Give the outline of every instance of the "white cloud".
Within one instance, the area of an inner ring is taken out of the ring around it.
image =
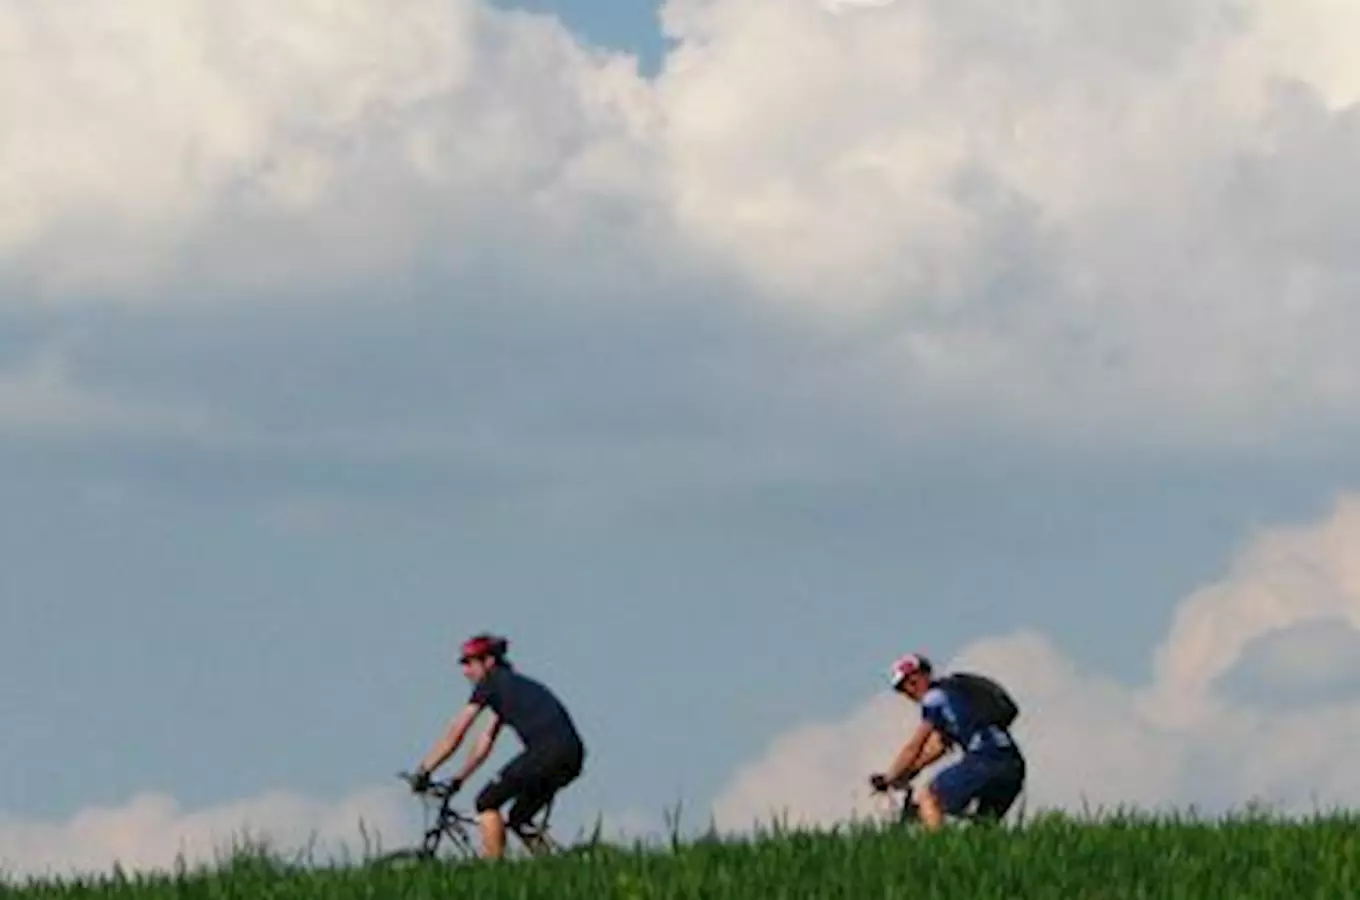
[[[714,251],[740,262],[782,305],[795,300],[824,315],[869,316],[887,327],[880,351],[899,376],[899,392],[921,404],[936,398],[1018,426],[1083,434],[1110,429],[1138,439],[1190,432],[1209,440],[1274,434],[1300,412],[1355,421],[1360,375],[1342,335],[1360,327],[1351,298],[1357,270],[1337,249],[1360,236],[1360,198],[1345,171],[1358,146],[1354,115],[1320,103],[1356,100],[1349,69],[1316,67],[1268,39],[1285,20],[1299,36],[1332,29],[1328,5],[1218,2],[994,4],[902,2],[865,16],[827,17],[810,3],[678,1],[668,5],[671,32],[683,41],[657,86],[664,107],[677,215]]]
[[[102,807],[83,809],[65,821],[53,822],[0,815],[0,871],[13,878],[68,876],[74,873],[109,873],[116,862],[126,870],[172,870],[180,856],[190,868],[218,863],[244,840],[266,840],[281,853],[313,852],[315,862],[360,857],[365,851],[363,834],[390,850],[415,838],[409,813],[410,796],[399,789],[376,788],[359,791],[336,802],[324,802],[281,791],[198,810],[184,810],[173,798],[159,794],[140,794],[119,807]]]
[[[898,0],[822,0],[822,6],[828,11],[838,15],[842,14],[848,11],[883,7],[891,5]]]
[[[8,0],[0,3],[0,31],[15,61],[0,88],[6,122],[19,122],[0,141],[0,256],[48,296],[124,286],[126,294],[144,298],[147,279],[178,269],[272,286],[400,265],[427,240],[446,246],[473,239],[499,204],[551,208],[555,190],[590,189],[603,168],[625,164],[607,145],[611,134],[626,125],[628,74],[619,61],[592,58],[557,23],[545,17],[510,17],[474,0],[414,0],[395,15],[384,4],[362,0],[281,4],[249,0],[226,9],[205,0],[140,0],[111,7],[41,6]]]
[[[264,842],[284,858],[298,857],[319,864],[359,860],[364,854],[392,850],[418,841],[423,822],[418,804],[404,788],[375,787],[358,790],[336,801],[324,801],[281,790],[200,809],[185,809],[172,797],[157,793],[141,793],[120,806],[83,808],[64,821],[49,821],[0,813],[0,880],[69,876],[82,873],[109,874],[116,864],[126,871],[170,871],[182,860],[190,868],[216,865],[244,842]],[[601,815],[601,839],[611,842],[660,842],[670,837],[665,822],[642,810],[625,810]],[[589,839],[597,822],[593,819],[581,823],[580,839]],[[559,826],[561,841],[577,840],[578,835]]]
[[[0,34],[12,62],[0,90],[6,121],[22,123],[0,134],[0,277],[9,303],[116,296],[184,305],[223,295],[295,300],[359,278],[390,279],[435,270],[453,304],[516,272],[533,272],[536,289],[556,291],[590,271],[592,292],[634,299],[639,276],[678,266],[735,270],[751,297],[684,291],[687,302],[738,305],[758,296],[771,322],[801,325],[844,342],[845,389],[886,398],[872,412],[887,421],[958,423],[1080,442],[1319,446],[1360,426],[1360,364],[1348,337],[1360,329],[1354,297],[1360,194],[1350,170],[1359,146],[1360,69],[1346,41],[1352,6],[1335,0],[1120,0],[1009,4],[904,0],[860,10],[784,0],[668,0],[661,14],[675,46],[655,80],[641,78],[630,58],[589,52],[553,19],[495,11],[479,0],[412,0],[396,15],[378,1],[213,4],[205,0],[143,0],[95,10],[0,0]],[[393,315],[421,315],[394,302]]]
[[[1316,624],[1349,633],[1352,648],[1360,633],[1360,495],[1345,495],[1322,523],[1272,530],[1253,539],[1221,580],[1185,598],[1155,656],[1155,677],[1149,685],[1129,686],[1077,668],[1045,636],[1030,632],[982,640],[964,649],[947,667],[990,672],[1012,687],[1023,709],[1016,731],[1030,763],[1026,807],[1137,806],[1224,809],[1260,799],[1292,812],[1360,803],[1360,778],[1345,751],[1360,739],[1360,706],[1352,661],[1309,667],[1301,690],[1297,671],[1266,666],[1253,683],[1276,681],[1295,692],[1288,702],[1225,691],[1225,679],[1256,661],[1263,641]],[[913,727],[917,715],[910,703],[885,694],[839,721],[805,726],[775,740],[763,756],[737,772],[714,806],[721,827],[738,829],[774,814],[786,813],[796,821],[824,823],[874,811],[864,783],[869,772],[881,770]],[[1314,635],[1312,647],[1324,654],[1335,642]]]

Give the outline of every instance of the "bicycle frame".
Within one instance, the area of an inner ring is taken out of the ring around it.
[[[433,860],[438,854],[440,846],[446,838],[455,848],[456,856],[466,859],[476,858],[477,854],[473,836],[478,825],[476,817],[455,808],[452,803],[455,794],[450,781],[432,781],[423,796],[439,800],[432,822],[429,821],[428,804],[426,829],[419,844],[383,855],[382,860],[412,859]],[[548,831],[553,804],[551,799],[534,822],[509,829],[531,855],[540,856],[559,851],[560,847]],[[410,785],[412,777],[407,773],[399,773],[398,777]]]
[[[475,818],[454,808],[452,802],[454,794],[449,783],[445,782],[432,783],[422,795],[426,812],[426,826],[420,841],[417,845],[386,853],[379,859],[386,861],[409,859],[433,860],[439,854],[440,846],[446,839],[453,847],[455,856],[466,859],[475,858],[477,854],[474,839],[476,824]],[[432,817],[429,802],[431,798],[438,801]],[[411,779],[403,773],[400,777],[409,784]]]

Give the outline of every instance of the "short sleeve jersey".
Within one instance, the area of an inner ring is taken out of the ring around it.
[[[921,702],[922,717],[939,730],[954,744],[971,753],[986,755],[1002,755],[1014,752],[1015,746],[1013,739],[1005,729],[977,721],[974,711],[970,709],[966,698],[955,691],[947,691],[943,686],[935,685],[928,690]]]
[[[541,683],[518,672],[507,665],[501,664],[492,668],[483,680],[475,686],[469,701],[472,704],[492,709],[505,724],[515,731],[526,748],[566,743],[579,743],[580,739],[571,717],[557,697]]]

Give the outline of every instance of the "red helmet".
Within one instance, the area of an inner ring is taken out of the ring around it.
[[[498,659],[504,656],[508,649],[508,642],[505,638],[483,633],[466,640],[460,648],[460,662],[465,663],[471,659],[491,656]]]
[[[907,677],[917,672],[921,672],[929,675],[932,670],[932,664],[924,655],[917,653],[912,653],[898,659],[893,665],[890,672],[890,683],[893,688],[897,688]]]

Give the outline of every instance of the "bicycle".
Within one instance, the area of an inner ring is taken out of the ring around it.
[[[423,837],[419,844],[382,853],[372,861],[373,865],[386,867],[405,864],[431,862],[441,860],[470,861],[478,858],[474,837],[477,824],[475,816],[455,808],[452,803],[455,792],[451,781],[431,781],[421,796],[425,805],[426,825]],[[562,848],[549,832],[549,824],[553,803],[551,799],[534,821],[510,829],[532,857],[539,857],[562,852]],[[402,772],[396,775],[409,786],[414,784],[412,773]],[[431,800],[439,801],[431,821]],[[450,847],[441,855],[441,843]]]
[[[919,807],[911,789],[911,778],[899,780],[888,785],[888,793],[899,791],[904,795],[895,817],[895,824],[900,827],[909,828],[924,828]],[[945,821],[970,826],[992,824],[994,820],[977,812],[978,801],[974,800],[959,814],[946,814]]]

